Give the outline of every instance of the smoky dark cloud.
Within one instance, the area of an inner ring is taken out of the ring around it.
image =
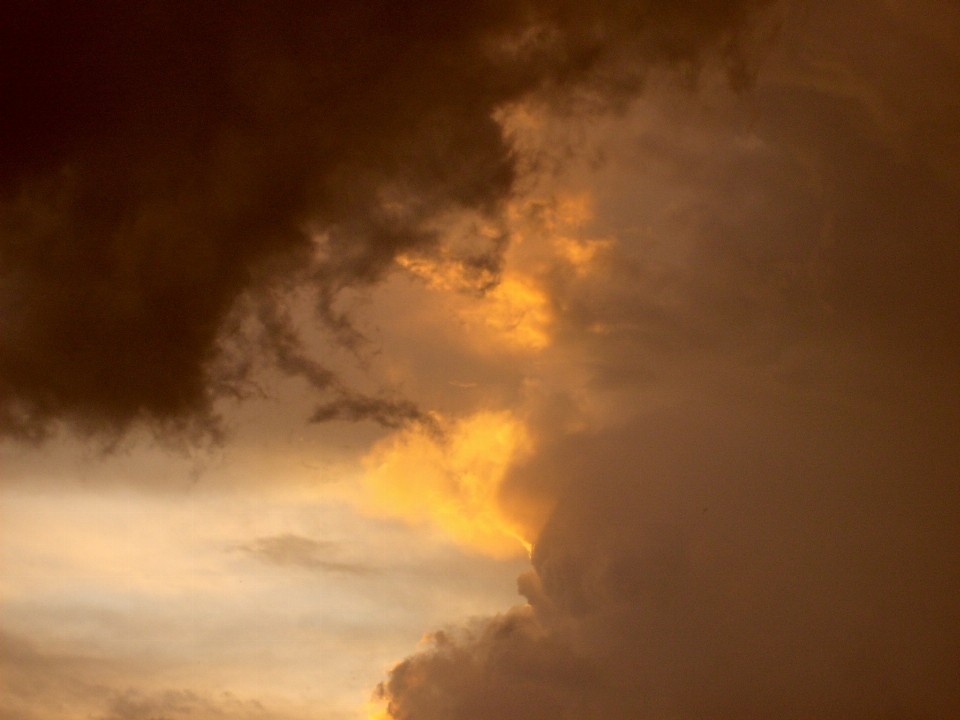
[[[589,345],[596,389],[628,398],[616,424],[568,435],[543,420],[537,458],[508,477],[508,485],[557,498],[557,505],[533,552],[533,571],[519,578],[526,605],[471,628],[437,633],[431,647],[400,662],[377,691],[393,718],[810,718],[951,717],[960,713],[960,572],[960,363],[960,295],[956,294],[960,157],[955,140],[960,63],[954,40],[960,14],[939,4],[792,3],[778,46],[751,92],[729,104],[715,96],[694,102],[664,95],[660,115],[638,115],[641,128],[621,153],[649,168],[624,177],[607,197],[623,226],[648,228],[620,238],[620,253],[601,286],[570,293],[564,330]]]
[[[51,420],[65,419],[87,429],[122,428],[140,417],[174,424],[210,414],[210,369],[224,321],[239,296],[296,267],[317,284],[326,315],[339,287],[376,280],[398,252],[434,241],[422,223],[439,212],[463,207],[493,214],[512,186],[516,167],[491,112],[532,92],[607,101],[636,91],[646,64],[662,61],[696,67],[705,48],[716,47],[729,61],[732,77],[742,76],[741,29],[759,0],[579,3],[558,1],[389,4],[380,2],[86,3],[26,2],[5,3],[0,20],[0,94],[4,98],[0,132],[0,419],[4,433],[37,436]]]

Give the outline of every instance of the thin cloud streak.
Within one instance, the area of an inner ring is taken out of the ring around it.
[[[378,572],[374,568],[358,563],[345,562],[334,559],[340,553],[340,548],[336,543],[319,541],[289,533],[276,536],[258,538],[251,543],[240,547],[239,549],[262,562],[282,567],[296,567],[327,572],[339,572],[362,575]]]

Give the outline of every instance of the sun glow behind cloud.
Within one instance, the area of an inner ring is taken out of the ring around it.
[[[458,295],[457,318],[482,345],[497,344],[520,350],[541,350],[550,344],[549,330],[553,319],[548,297],[532,277],[513,271],[488,288],[477,289],[477,278],[468,277],[462,264],[450,261],[404,256],[397,260],[401,266],[426,282],[430,289]],[[479,280],[485,284],[491,281],[484,277]]]
[[[451,424],[442,438],[419,427],[409,429],[388,437],[375,446],[365,460],[367,470],[364,481],[367,503],[371,509],[415,523],[432,524],[458,543],[495,557],[510,557],[531,551],[535,530],[512,518],[504,509],[501,496],[502,483],[511,464],[528,456],[534,448],[527,427],[511,413],[483,411]]]
[[[429,254],[405,254],[397,257],[397,264],[441,297],[435,300],[451,309],[460,332],[465,332],[476,352],[485,355],[500,352],[541,352],[552,344],[557,316],[555,286],[557,274],[581,278],[597,271],[599,258],[615,244],[611,238],[583,238],[583,230],[593,218],[593,198],[589,192],[542,196],[533,195],[515,200],[506,211],[509,244],[498,272],[476,261],[483,253],[482,247],[498,241],[498,230],[473,218],[449,218],[436,230],[446,240],[439,250]]]
[[[584,230],[593,217],[593,196],[584,192],[527,196],[515,200],[507,211],[505,231],[511,241],[497,272],[469,260],[497,237],[494,229],[473,218],[448,218],[438,231],[445,242],[430,254],[402,254],[396,262],[425,289],[420,302],[442,310],[433,332],[453,343],[461,343],[476,357],[500,357],[516,363],[526,390],[507,408],[469,410],[458,417],[438,418],[442,433],[416,425],[396,432],[376,444],[365,458],[364,494],[359,502],[364,509],[401,518],[410,523],[431,525],[460,545],[494,557],[510,557],[530,552],[551,507],[545,498],[514,497],[503,486],[510,469],[530,457],[534,451],[533,436],[523,419],[540,400],[536,389],[542,362],[550,362],[556,331],[558,307],[565,283],[575,282],[600,270],[603,254],[615,241],[584,237]],[[523,357],[536,363],[536,367],[525,364]]]

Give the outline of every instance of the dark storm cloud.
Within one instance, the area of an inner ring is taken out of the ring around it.
[[[713,97],[700,103],[665,96],[658,121],[641,114],[636,163],[649,162],[617,187],[622,225],[653,228],[638,238],[622,237],[620,255],[601,286],[571,297],[566,330],[588,340],[598,388],[633,399],[614,427],[568,435],[546,428],[536,460],[514,471],[507,484],[548,493],[559,501],[532,554],[534,570],[519,580],[530,607],[515,609],[473,630],[436,635],[433,646],[398,664],[378,691],[394,718],[805,718],[954,717],[960,709],[960,367],[960,294],[956,289],[960,235],[960,160],[955,133],[959,123],[960,59],[955,42],[960,13],[939,3],[793,3],[779,46],[751,92],[730,106]]]
[[[139,417],[174,423],[210,413],[209,369],[223,320],[239,295],[296,266],[320,284],[321,311],[334,318],[329,306],[341,286],[376,280],[398,252],[432,242],[422,222],[442,210],[465,207],[492,213],[511,188],[515,166],[491,112],[532,92],[609,98],[635,89],[644,63],[662,60],[695,66],[705,46],[720,46],[739,76],[738,32],[757,0],[583,3],[547,0],[452,3],[247,2],[223,3],[98,2],[65,3],[16,0],[5,4],[0,17],[0,274],[0,422],[5,433],[37,435],[51,419],[67,419],[89,429],[122,428]],[[313,235],[324,236],[323,259],[311,265]]]

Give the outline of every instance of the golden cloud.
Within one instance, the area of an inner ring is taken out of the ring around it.
[[[398,517],[415,524],[429,524],[439,529],[459,544],[495,557],[504,558],[530,552],[537,528],[527,527],[505,510],[501,495],[504,477],[512,464],[529,456],[533,449],[532,439],[525,425],[510,412],[482,411],[450,424],[442,439],[419,427],[412,427],[394,434],[375,445],[364,461],[366,469],[364,484],[367,505],[374,511]]]

